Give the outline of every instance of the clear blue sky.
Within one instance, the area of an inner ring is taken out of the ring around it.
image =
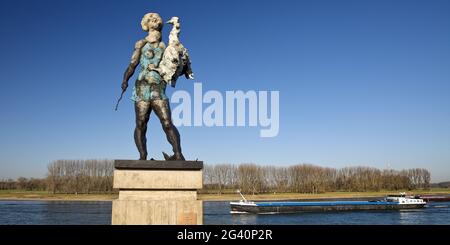
[[[148,12],[158,12],[165,20],[178,15],[182,21],[182,41],[190,51],[197,82],[202,82],[204,90],[280,90],[280,134],[274,138],[259,138],[259,128],[180,127],[185,157],[192,159],[198,158],[208,163],[234,163],[249,162],[286,165],[305,162],[332,167],[363,165],[384,168],[388,166],[395,169],[422,167],[431,169],[433,181],[450,180],[450,2],[445,0],[425,1],[393,1],[389,0],[353,1],[121,1],[78,0],[44,1],[1,0],[0,5],[0,94],[0,178],[15,177],[44,177],[48,161],[59,159],[87,159],[91,158],[134,159],[138,157],[133,141],[134,113],[129,90],[118,112],[113,111],[115,101],[120,92],[120,83],[135,42],[146,34],[139,28],[142,16]],[[161,150],[170,151],[159,123],[153,115],[149,125],[149,154],[161,159]],[[192,91],[192,82],[181,78],[176,89]],[[165,27],[163,38],[167,41],[168,27]],[[169,95],[175,90],[168,88]]]

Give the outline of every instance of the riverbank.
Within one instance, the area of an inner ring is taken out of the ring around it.
[[[118,198],[118,194],[54,194],[44,191],[26,191],[4,190],[0,190],[0,200],[32,200],[55,201],[111,201]],[[256,200],[260,201],[267,200],[296,200],[319,199],[367,199],[385,196],[389,194],[397,194],[402,191],[382,191],[378,192],[334,192],[315,194],[287,193],[271,193],[252,195],[245,195],[248,200]],[[238,194],[230,193],[224,194],[198,194],[198,199],[205,201],[234,201],[242,199]],[[450,195],[450,189],[446,188],[435,188],[437,189],[405,191],[408,195]]]
[[[326,199],[368,199],[380,197],[383,197],[390,194],[398,194],[401,192],[405,192],[409,195],[450,195],[450,189],[446,188],[437,188],[429,190],[397,191],[390,191],[368,192],[331,192],[315,194],[293,193],[271,193],[252,195],[245,195],[246,199],[255,201],[274,200],[303,200]],[[228,194],[217,195],[219,194],[199,194],[199,199],[207,201],[234,201],[242,199],[238,194],[226,193]]]
[[[26,191],[4,190],[0,190],[0,200],[32,200],[55,201],[110,201],[118,198],[118,194],[54,194],[44,191]]]

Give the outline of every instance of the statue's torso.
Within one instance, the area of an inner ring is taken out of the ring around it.
[[[149,70],[148,67],[152,65],[157,68],[161,60],[162,56],[164,52],[164,45],[158,45],[157,47],[153,47],[148,41],[141,49],[140,61],[139,62],[140,70],[136,84],[134,88],[132,100],[137,101],[142,101],[140,100],[148,101],[152,99],[167,99],[165,92],[166,85],[158,72]]]

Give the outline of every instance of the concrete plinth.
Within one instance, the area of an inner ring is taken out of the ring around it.
[[[202,188],[202,174],[203,162],[199,161],[169,161],[115,160],[115,166],[113,186],[119,190],[119,198],[113,201],[112,214],[112,225],[119,225],[199,225],[203,224],[203,210],[202,201],[197,200],[197,190]]]

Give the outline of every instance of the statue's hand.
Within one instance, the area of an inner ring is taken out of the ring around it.
[[[152,71],[156,71],[156,66],[153,64],[149,64],[147,68],[148,70]]]
[[[128,86],[128,82],[124,81],[124,83],[123,81],[121,85],[122,91],[125,91],[126,90]]]

